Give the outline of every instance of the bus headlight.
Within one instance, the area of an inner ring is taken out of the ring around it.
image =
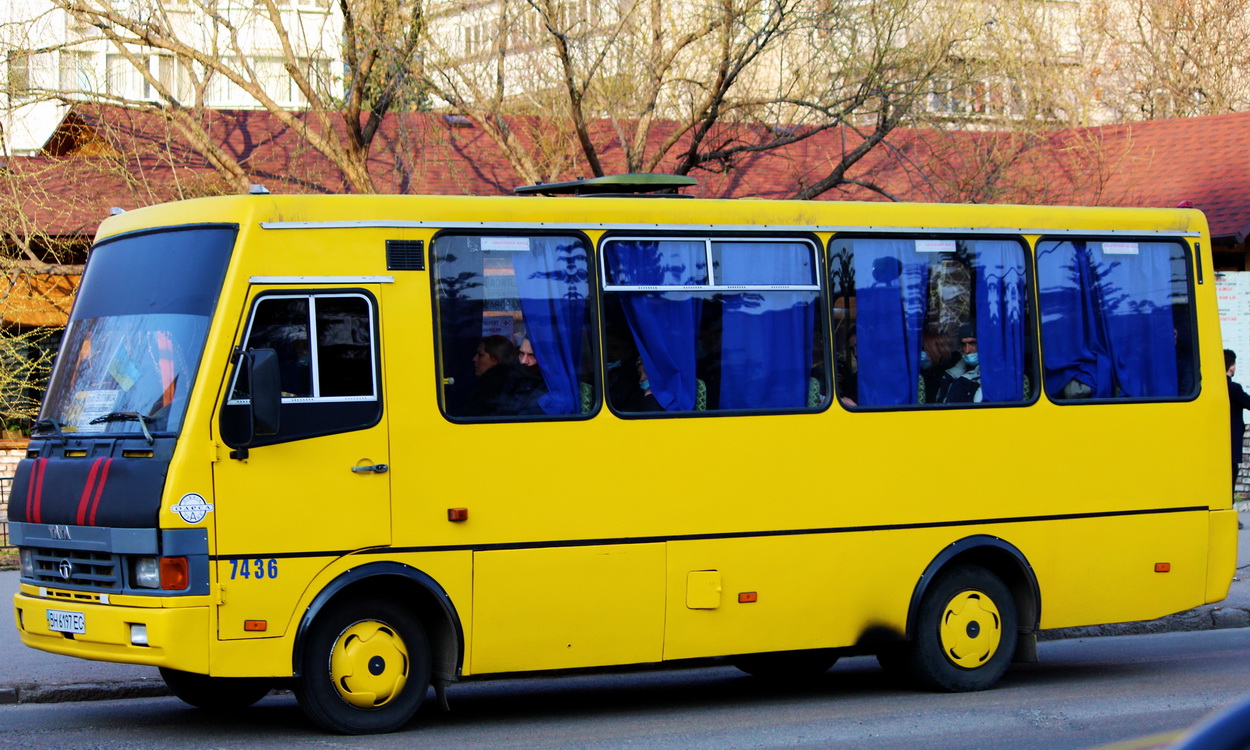
[[[131,570],[132,574],[131,581],[133,586],[140,588],[159,589],[161,584],[159,562],[158,558],[152,557],[139,557],[132,560]]]
[[[33,550],[28,548],[21,548],[19,552],[20,566],[20,576],[26,578],[33,578],[35,574],[34,571],[34,557]]]

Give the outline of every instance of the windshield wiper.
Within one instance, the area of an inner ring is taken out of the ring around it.
[[[148,428],[148,421],[154,421],[152,417],[142,415],[137,412],[111,412],[93,419],[88,423],[93,425],[121,421],[139,421],[144,435],[149,445],[154,444],[154,439]]]
[[[38,430],[42,428],[50,428],[54,436],[64,442],[66,439],[61,429],[62,425],[55,419],[48,418],[36,420],[33,425],[33,430]]]

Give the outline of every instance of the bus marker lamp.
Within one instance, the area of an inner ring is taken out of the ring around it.
[[[265,632],[267,629],[267,620],[245,620],[243,624],[243,630],[246,632]]]
[[[758,596],[757,592],[741,592],[738,596],[738,603],[753,603],[758,601]]]
[[[160,582],[162,590],[183,590],[189,587],[189,569],[187,557],[161,557],[160,562]]]
[[[449,522],[462,522],[468,520],[468,509],[463,507],[458,508],[449,508],[447,511],[447,517]]]
[[[1170,563],[1166,562],[1160,562],[1155,564],[1154,570],[1158,573],[1166,573],[1171,571],[1171,567]]]

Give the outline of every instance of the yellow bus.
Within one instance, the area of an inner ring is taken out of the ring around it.
[[[636,195],[638,178],[605,178],[534,188],[549,195],[479,197],[247,195],[190,200],[120,213],[101,225],[8,511],[22,566],[15,618],[24,644],[50,653],[159,667],[173,694],[198,707],[250,706],[275,685],[289,684],[310,720],[337,733],[389,732],[406,724],[428,694],[468,677],[718,658],[773,679],[822,673],[841,655],[876,654],[883,668],[934,690],[988,689],[1012,662],[1035,660],[1038,630],[1153,618],[1225,598],[1234,571],[1236,526],[1228,468],[1228,411],[1210,246],[1203,214],[1192,210],[705,200]]]

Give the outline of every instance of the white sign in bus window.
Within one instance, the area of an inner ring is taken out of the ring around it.
[[[502,252],[530,252],[530,243],[529,238],[501,237],[481,237],[481,251]]]
[[[956,251],[956,240],[934,240],[915,240],[915,251],[919,253],[952,253]]]
[[[1103,242],[1102,249],[1104,254],[1113,255],[1139,255],[1139,244],[1135,242]]]

